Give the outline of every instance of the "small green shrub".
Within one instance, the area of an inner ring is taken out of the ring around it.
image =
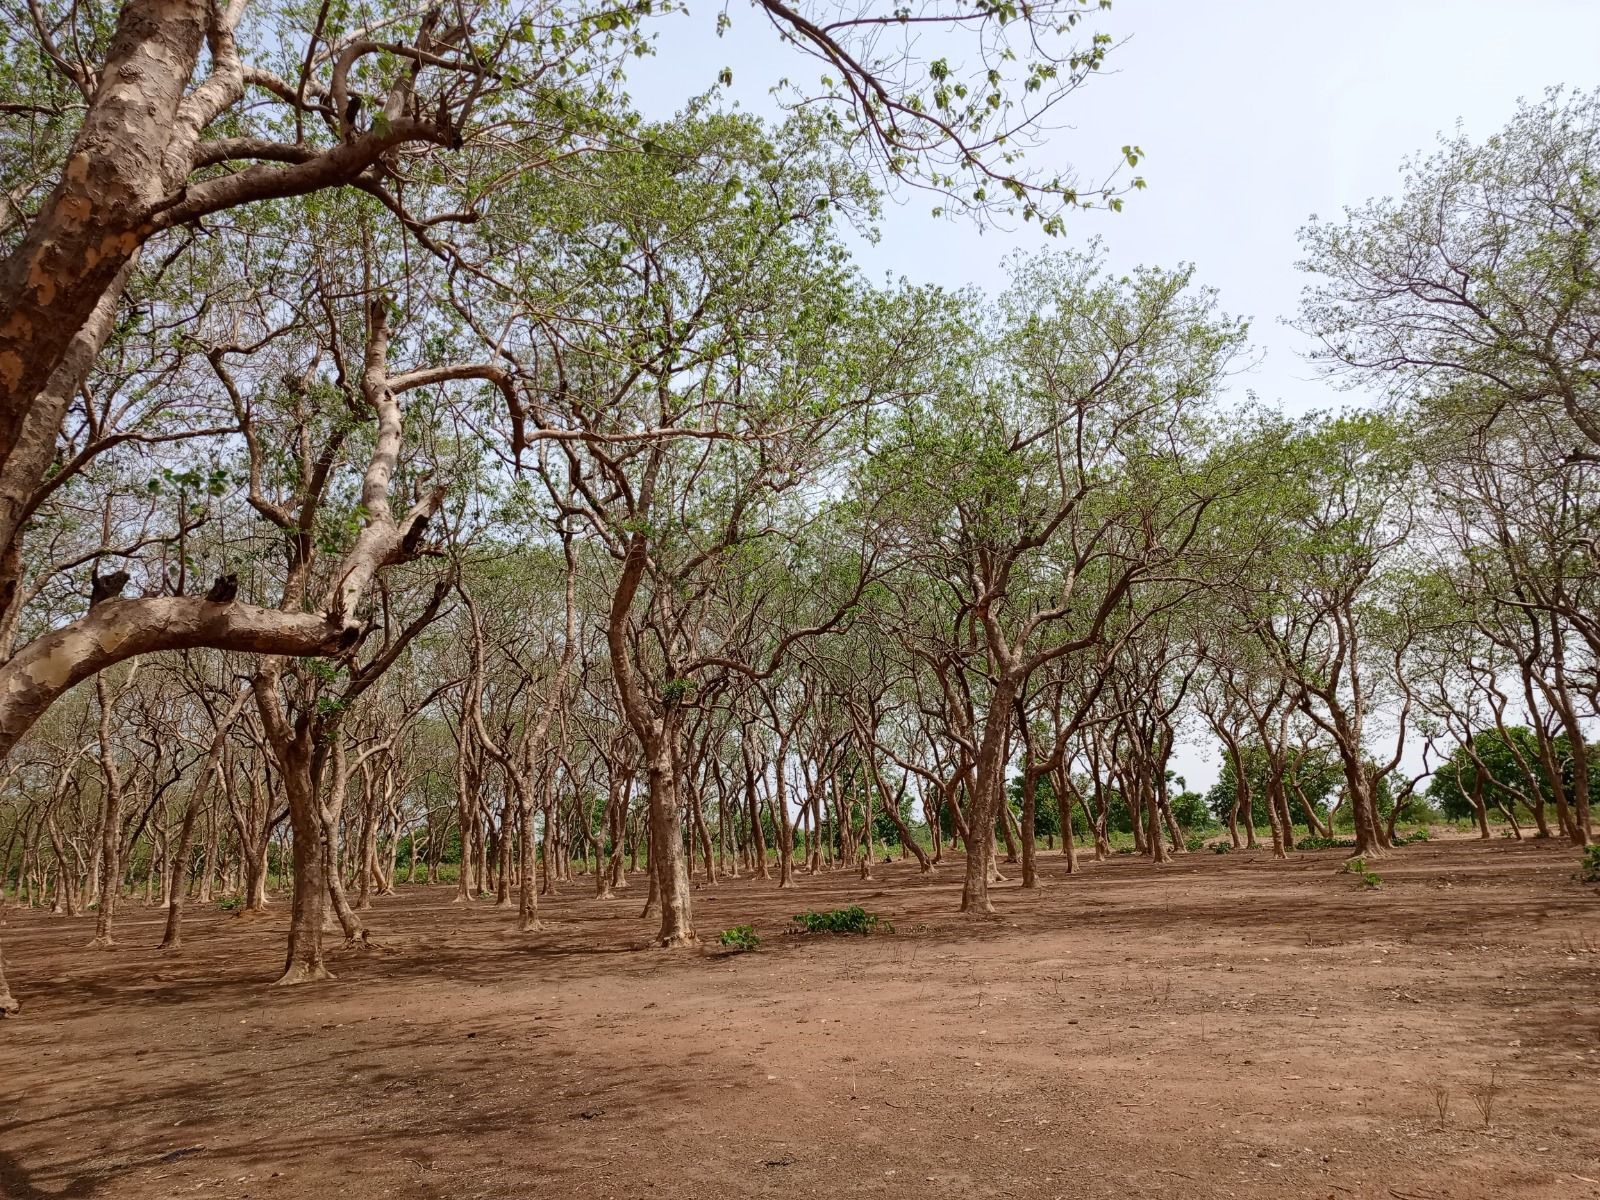
[[[803,931],[809,933],[870,934],[881,927],[885,932],[892,932],[892,926],[885,922],[881,922],[877,914],[868,912],[859,905],[853,905],[848,907],[824,912],[810,911],[795,915],[793,920],[800,925]]]
[[[1297,849],[1306,850],[1336,849],[1353,848],[1355,844],[1353,840],[1332,838],[1318,835],[1314,835],[1297,839]]]
[[[1381,877],[1375,872],[1370,870],[1362,857],[1353,857],[1343,864],[1341,871],[1355,875],[1359,886],[1366,889],[1375,889],[1381,885]]]
[[[1189,834],[1185,839],[1184,845],[1186,850],[1190,852],[1196,852],[1202,849],[1206,843],[1206,839],[1203,835],[1197,834]]]
[[[1231,844],[1227,842],[1219,842],[1212,845],[1213,852],[1220,855],[1230,853],[1233,848]]]
[[[735,926],[720,933],[719,938],[720,944],[739,951],[751,951],[757,949],[760,943],[760,938],[755,932],[752,925],[744,924]]]
[[[1600,845],[1590,845],[1584,849],[1580,865],[1579,878],[1583,883],[1600,883]]]
[[[243,905],[242,897],[236,896],[229,896],[218,899],[216,903],[219,910],[226,912],[231,912],[239,910]]]

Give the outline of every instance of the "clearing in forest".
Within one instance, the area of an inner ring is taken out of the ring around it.
[[[276,991],[265,988],[281,961],[286,903],[256,922],[200,911],[179,955],[159,955],[160,910],[128,910],[122,950],[89,952],[85,922],[8,909],[6,941],[29,1019],[7,1025],[0,1134],[0,1196],[17,1197],[437,1198],[802,1196],[1515,1198],[1600,1196],[1600,1010],[1596,890],[1576,882],[1574,851],[1563,844],[1451,840],[1410,847],[1383,863],[1376,889],[1338,871],[1341,853],[1185,855],[1165,870],[1120,855],[1068,877],[1058,856],[1043,855],[1039,894],[998,887],[996,920],[954,916],[960,862],[921,877],[913,863],[807,877],[789,892],[746,878],[695,891],[696,919],[707,948],[684,954],[645,949],[655,925],[637,919],[643,887],[599,903],[582,880],[546,900],[543,932],[516,933],[514,911],[450,905],[451,888],[409,888],[371,914],[380,951],[335,955],[336,982]],[[793,914],[858,903],[894,927],[865,937],[789,934]],[[752,924],[761,948],[740,954],[714,944],[718,930]]]

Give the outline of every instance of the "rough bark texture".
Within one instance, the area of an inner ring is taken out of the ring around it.
[[[283,782],[289,799],[293,846],[294,885],[289,940],[284,971],[277,981],[278,987],[332,978],[323,961],[323,933],[329,898],[329,891],[322,825],[317,807],[308,752],[302,744],[278,744],[283,731],[281,714],[276,714],[276,731],[272,717],[265,718],[279,762],[284,767]],[[258,674],[255,697],[265,716],[271,706],[266,696],[276,685],[276,679],[263,680]]]
[[[620,704],[643,748],[646,761],[650,819],[649,837],[652,896],[645,909],[648,915],[652,901],[659,903],[660,925],[656,943],[665,947],[696,945],[682,827],[682,814],[677,791],[677,758],[675,744],[682,712],[670,702],[659,715],[653,712],[642,693],[631,662],[627,641],[628,616],[647,563],[647,548],[643,533],[633,534],[613,599],[607,626],[608,650]]]
[[[975,765],[975,786],[967,821],[970,831],[966,869],[960,908],[962,912],[991,916],[995,912],[987,890],[995,874],[994,829],[1004,797],[1005,750],[1017,684],[1008,676],[1002,676],[991,699]]]
[[[203,46],[209,16],[205,0],[132,0],[122,8],[91,102],[55,188],[18,248],[0,264],[0,473],[7,472],[31,407],[67,354],[68,348],[131,256],[154,230],[151,210],[168,190],[169,171],[163,161],[178,123],[179,110]]]

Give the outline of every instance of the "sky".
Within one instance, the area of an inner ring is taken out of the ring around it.
[[[1075,166],[1082,180],[1101,178],[1126,143],[1141,146],[1147,190],[1130,195],[1122,212],[1071,213],[1062,239],[1047,239],[1035,229],[1000,231],[931,216],[932,197],[911,193],[883,213],[880,241],[859,246],[858,258],[867,275],[996,291],[1005,284],[1002,260],[1011,252],[1102,239],[1116,266],[1195,264],[1198,281],[1218,289],[1223,309],[1249,318],[1260,361],[1234,384],[1292,413],[1360,401],[1335,389],[1303,359],[1308,340],[1284,323],[1295,315],[1302,285],[1295,232],[1314,214],[1335,218],[1344,207],[1399,190],[1403,161],[1459,128],[1476,141],[1504,126],[1520,98],[1537,99],[1553,84],[1586,91],[1600,86],[1600,0],[1361,0],[1338,5],[1300,0],[1117,0],[1098,26],[1119,41],[1102,76],[1071,98],[1067,122],[1031,159],[1049,171]],[[662,21],[658,53],[630,70],[629,90],[646,115],[667,117],[730,67],[729,102],[765,116],[779,112],[767,90],[781,77],[813,77],[821,68],[782,44],[759,11],[730,0],[731,30],[719,40],[711,4]],[[1191,785],[1204,791],[1218,776],[1217,750],[1203,737],[1181,743],[1172,765]]]

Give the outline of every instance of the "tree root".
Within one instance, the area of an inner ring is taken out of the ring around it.
[[[337,978],[320,963],[312,964],[297,962],[289,965],[281,976],[270,986],[277,987],[289,987],[314,982],[332,980]]]

